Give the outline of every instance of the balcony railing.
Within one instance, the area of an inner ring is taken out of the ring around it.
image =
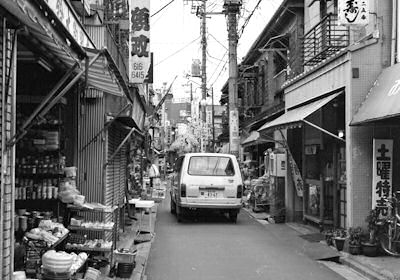
[[[304,36],[304,66],[310,66],[315,65],[319,63],[325,59],[333,55],[340,50],[348,46],[349,46],[349,31],[348,27],[338,25],[337,15],[329,14],[325,17],[313,28]]]

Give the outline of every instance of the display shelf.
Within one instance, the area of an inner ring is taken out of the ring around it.
[[[115,224],[112,228],[92,228],[77,226],[69,225],[68,228],[70,230],[74,230],[91,231],[96,231],[103,232],[101,231],[112,232],[114,229]]]
[[[66,246],[65,249],[67,250],[80,251],[97,252],[112,252],[113,248],[112,247],[108,248],[104,248],[98,247],[99,248],[90,247],[86,247],[70,246]]]
[[[108,213],[113,213],[117,208],[118,210],[118,206],[114,206],[110,208],[93,208],[82,207],[74,205],[68,205],[67,208],[72,211],[82,211],[91,212]]]
[[[63,242],[69,235],[69,233],[67,233],[63,236],[56,242],[49,247],[49,249],[53,249],[55,248]]]
[[[16,203],[29,202],[42,202],[40,203],[47,202],[60,202],[60,203],[62,202],[58,199],[50,198],[52,199],[16,199],[15,201]]]
[[[64,177],[64,174],[58,173],[59,174],[45,173],[40,173],[30,174],[18,173],[17,172],[16,177],[21,178],[29,178],[46,179],[57,179],[61,177]]]

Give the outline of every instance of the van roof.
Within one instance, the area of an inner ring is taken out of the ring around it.
[[[187,156],[221,156],[233,158],[236,158],[235,155],[231,154],[223,153],[204,153],[198,152],[200,153],[188,153],[184,155]]]

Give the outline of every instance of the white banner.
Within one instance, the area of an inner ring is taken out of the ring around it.
[[[129,21],[130,25],[129,30],[129,83],[143,83],[148,73],[151,61],[150,54],[150,0],[130,0],[129,7]]]
[[[387,216],[388,212],[388,208],[384,198],[391,197],[392,189],[392,181],[393,159],[392,161],[393,153],[393,139],[373,139],[373,158],[372,199],[372,209],[377,208],[382,216]]]
[[[287,149],[288,159],[291,171],[293,182],[295,186],[297,193],[297,194],[299,197],[303,197],[304,186],[304,182],[300,173],[300,171],[289,149]]]
[[[369,18],[369,0],[338,0],[338,21],[339,25],[364,25],[368,24]]]
[[[234,109],[230,109],[229,116],[229,123],[230,121],[229,127],[230,153],[233,154],[238,157],[239,155],[240,138],[239,133],[239,114],[237,109],[236,108]]]

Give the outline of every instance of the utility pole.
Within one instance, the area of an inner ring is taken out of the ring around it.
[[[239,147],[240,145],[239,128],[238,97],[238,92],[237,81],[238,77],[237,54],[237,45],[238,41],[237,28],[237,14],[239,13],[241,5],[241,0],[225,0],[224,4],[225,12],[227,16],[228,33],[229,49],[229,149],[230,153],[236,155],[236,157],[239,157]]]
[[[196,15],[202,19],[201,24],[201,37],[202,53],[201,74],[201,78],[202,100],[200,101],[201,111],[200,122],[202,131],[200,140],[201,142],[201,150],[203,153],[203,129],[205,128],[206,120],[206,110],[207,88],[207,66],[206,62],[207,56],[207,24],[206,26],[207,19],[207,15],[220,15],[224,13],[220,12],[207,12],[206,5],[207,0],[188,0],[193,3],[196,2],[201,2],[201,5],[197,6],[196,5],[196,9],[192,5],[192,10],[196,10],[196,14]],[[203,100],[203,105],[202,103]]]
[[[206,15],[207,17],[206,8],[206,0],[202,0],[202,9],[201,13],[202,19],[201,30],[202,58],[201,72],[202,90],[202,99],[206,101],[207,95],[207,72],[206,63],[207,47],[206,26]],[[202,119],[205,124],[206,121],[206,106],[202,106]]]
[[[213,144],[212,148],[212,152],[215,152],[215,124],[214,119],[215,115],[214,112],[215,114],[214,107],[214,99],[213,88],[211,88],[212,102],[212,146]]]

